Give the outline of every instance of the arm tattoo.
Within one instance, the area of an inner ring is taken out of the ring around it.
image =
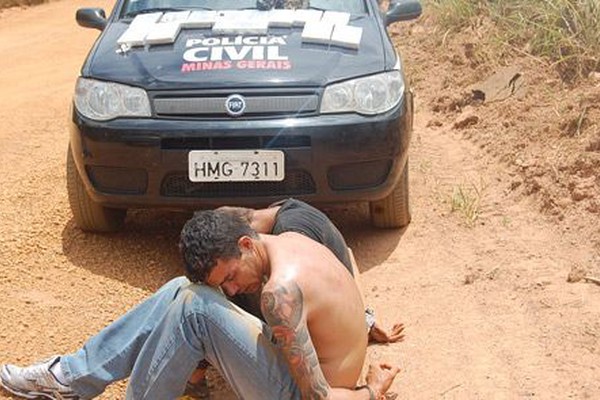
[[[329,386],[321,370],[318,358],[309,333],[303,311],[303,295],[301,290],[295,282],[280,284],[273,288],[263,291],[261,298],[261,307],[264,317],[271,327],[278,346],[285,355],[292,374],[302,394],[302,399],[323,399],[328,396]]]

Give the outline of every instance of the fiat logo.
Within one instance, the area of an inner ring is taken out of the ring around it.
[[[246,102],[242,95],[235,94],[228,97],[225,102],[225,106],[228,114],[235,117],[239,116],[243,114],[246,108]]]

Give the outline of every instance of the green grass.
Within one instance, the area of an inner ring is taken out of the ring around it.
[[[481,214],[481,206],[483,194],[485,187],[484,183],[482,182],[478,185],[460,185],[454,186],[450,201],[452,213],[459,213],[464,219],[468,226],[474,226]]]
[[[481,2],[469,0],[429,0],[428,2],[432,7],[439,23],[445,30],[458,31],[474,23],[474,19],[483,11],[479,9]]]
[[[425,0],[440,26],[447,32],[456,32],[468,27],[475,27],[480,23],[482,18],[490,19],[497,27],[494,37],[489,37],[490,43],[498,40],[510,48],[542,58],[555,67],[565,81],[573,81],[586,76],[593,71],[600,71],[600,0],[429,0]]]

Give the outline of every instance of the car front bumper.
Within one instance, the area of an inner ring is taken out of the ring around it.
[[[371,117],[352,114],[318,116],[287,119],[190,120],[176,119],[120,119],[104,122],[90,121],[73,110],[70,132],[71,147],[77,168],[92,199],[105,206],[123,208],[149,208],[164,207],[178,209],[208,207],[226,204],[251,205],[257,206],[266,205],[285,197],[293,197],[313,203],[341,203],[378,200],[388,195],[395,186],[405,165],[412,129],[412,94],[408,91],[403,102],[388,113]],[[225,182],[193,183],[188,180],[188,153],[192,150],[258,149],[281,149],[285,155],[285,179],[281,182]]]

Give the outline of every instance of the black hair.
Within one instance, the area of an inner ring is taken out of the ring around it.
[[[192,218],[186,222],[181,232],[179,247],[185,267],[185,274],[191,282],[204,282],[216,264],[218,259],[225,259],[238,258],[242,255],[237,241],[243,236],[258,238],[258,234],[238,215],[217,210],[196,212]]]
[[[223,212],[233,214],[239,217],[244,221],[249,224],[251,224],[254,214],[255,210],[251,208],[226,206],[223,206],[216,209],[217,212]]]

